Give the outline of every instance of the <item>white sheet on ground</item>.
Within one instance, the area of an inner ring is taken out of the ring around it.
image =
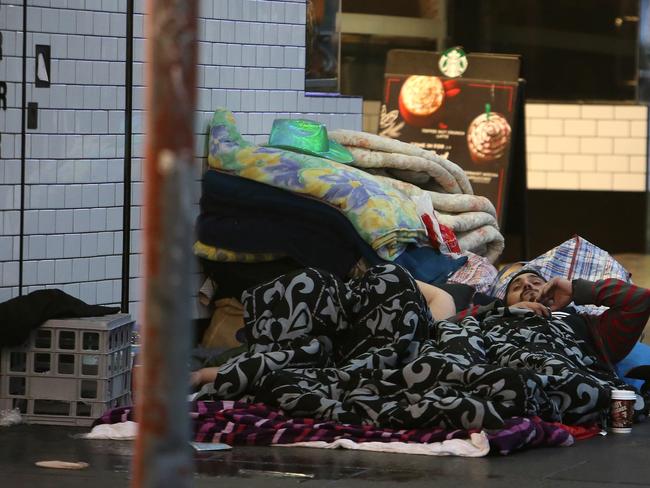
[[[132,421],[123,422],[112,424],[101,424],[94,426],[89,433],[80,435],[79,438],[90,439],[99,439],[122,440],[132,440],[136,438],[137,434],[137,423]]]
[[[442,456],[482,457],[487,455],[490,449],[488,439],[485,433],[472,433],[470,439],[452,439],[434,443],[377,442],[365,442],[359,443],[349,439],[340,439],[333,442],[315,441],[301,442],[289,444],[276,444],[275,447],[305,447],[329,449],[334,449],[338,448],[356,450],[362,450],[380,452]]]

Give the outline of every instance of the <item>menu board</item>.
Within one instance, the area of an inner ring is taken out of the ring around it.
[[[465,55],[459,47],[442,53],[404,50],[394,50],[389,52],[385,76],[384,93],[378,133],[431,150],[457,164],[465,170],[476,194],[484,196],[493,201],[499,222],[503,220],[509,169],[511,164],[513,141],[517,122],[519,57],[503,55]]]

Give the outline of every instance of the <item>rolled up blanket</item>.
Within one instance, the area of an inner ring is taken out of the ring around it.
[[[484,212],[496,217],[496,209],[490,200],[485,197],[476,195],[452,194],[447,194],[423,189],[413,184],[390,177],[379,175],[374,175],[380,179],[385,179],[394,187],[410,196],[419,195],[423,192],[427,194],[432,201],[433,207],[436,211],[451,213],[476,212]]]
[[[487,213],[496,218],[496,209],[490,200],[485,197],[476,195],[452,195],[431,191],[427,191],[432,201],[434,208],[442,212],[454,213],[471,212],[482,212]]]
[[[443,166],[419,156],[393,153],[386,153],[353,147],[347,148],[355,158],[354,166],[362,168],[385,168],[416,171],[431,176],[446,192],[456,194],[463,193],[456,178]]]
[[[438,155],[432,151],[425,150],[414,145],[386,137],[368,133],[348,130],[336,130],[329,132],[330,138],[350,149],[357,148],[418,157],[429,161],[443,168],[454,177],[460,190],[453,193],[462,193],[473,195],[473,190],[467,176],[462,168],[456,164]],[[415,169],[403,167],[399,169]]]
[[[460,214],[452,214],[437,212],[436,213],[439,223],[447,226],[453,229],[457,233],[470,231],[486,225],[498,228],[498,225],[495,217],[485,212],[468,212]]]
[[[459,245],[463,250],[467,250],[486,257],[493,264],[502,253],[505,246],[504,238],[497,228],[489,225],[485,225],[466,232],[456,232]]]
[[[345,130],[337,130],[329,133],[332,139],[345,146],[355,157],[354,166],[365,169],[408,195],[415,201],[421,200],[424,194],[429,199],[440,224],[447,226],[455,232],[461,249],[485,256],[494,263],[504,249],[504,239],[499,230],[494,206],[486,197],[474,195],[468,177],[459,166],[431,151],[425,150],[415,145],[374,134]]]
[[[473,195],[446,194],[428,191],[406,182],[383,176],[375,177],[392,185],[410,197],[414,201],[423,197],[430,199],[438,222],[452,229],[456,235],[461,250],[469,251],[485,257],[492,263],[496,261],[504,249],[505,243],[503,235],[500,233],[495,210],[491,202],[485,197]]]

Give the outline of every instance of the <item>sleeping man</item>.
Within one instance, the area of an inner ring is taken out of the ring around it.
[[[282,276],[245,292],[242,297],[248,351],[216,369],[196,372],[193,381],[213,383],[212,398],[259,402],[280,408],[289,415],[333,420],[345,423],[410,428],[437,426],[450,429],[501,428],[507,419],[516,416],[537,416],[545,420],[576,424],[599,422],[609,407],[611,389],[626,388],[611,366],[634,346],[650,313],[650,291],[616,280],[588,281],[554,279],[547,282],[535,273],[523,272],[513,278],[507,297],[509,307],[489,306],[445,319],[451,312],[448,296],[419,283],[403,268],[389,264],[372,267],[362,277],[345,283],[329,273],[310,268]],[[571,312],[566,308],[569,302],[609,306],[609,310],[599,317]]]
[[[650,315],[650,290],[616,279],[605,279],[594,282],[578,279],[572,281],[556,277],[546,281],[536,270],[525,269],[514,274],[507,286],[505,296],[505,303],[508,307],[529,309],[539,315],[563,321],[592,348],[597,355],[611,367],[625,357],[638,342]],[[575,305],[592,305],[609,307],[602,315],[579,314],[571,307],[567,308],[572,301]]]

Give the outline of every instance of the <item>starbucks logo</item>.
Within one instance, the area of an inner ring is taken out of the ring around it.
[[[468,61],[465,52],[461,47],[457,46],[445,50],[440,57],[439,62],[439,69],[447,77],[453,78],[461,76],[466,70],[468,66]]]

